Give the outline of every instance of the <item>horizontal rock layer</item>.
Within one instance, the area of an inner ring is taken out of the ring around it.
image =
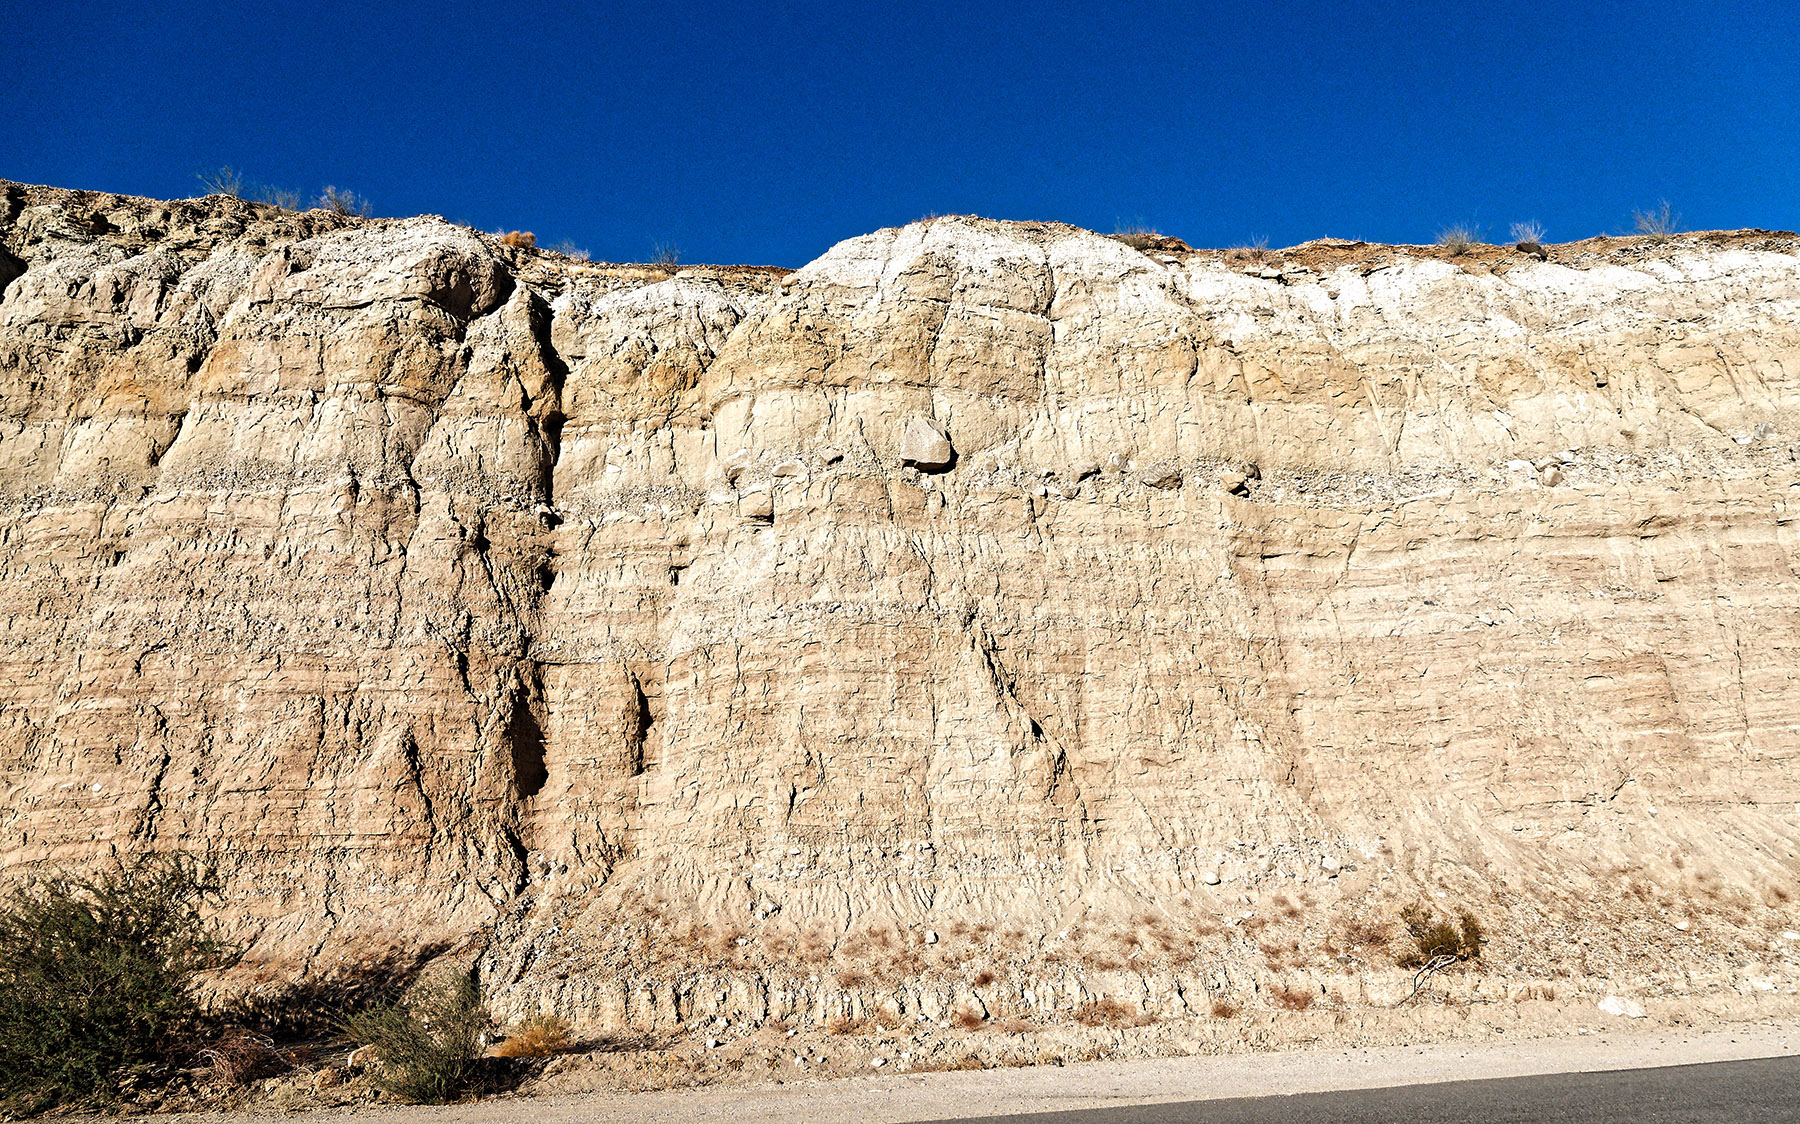
[[[629,1007],[617,972],[663,972],[673,923],[742,970],[817,972],[892,936],[901,947],[1007,937],[1015,993],[1060,972],[1054,947],[1146,911],[1200,934],[1291,891],[1321,919],[1435,892],[1480,904],[1508,959],[1548,955],[1586,907],[1633,924],[1725,900],[1750,929],[1787,908],[1800,840],[1800,538],[1800,262],[1793,237],[1758,233],[1581,244],[1533,257],[1312,242],[1265,263],[1115,241],[1067,226],[944,217],[847,241],[799,271],[607,266],[520,249],[435,218],[361,221],[213,198],[169,203],[0,183],[0,863],[14,867],[173,847],[210,852],[258,959],[283,971],[489,939],[488,970],[535,1005]]]

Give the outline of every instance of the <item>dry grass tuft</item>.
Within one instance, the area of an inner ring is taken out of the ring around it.
[[[1541,246],[1546,236],[1546,230],[1542,223],[1535,220],[1512,223],[1509,234],[1513,242],[1522,248],[1535,248]]]
[[[337,216],[367,218],[373,215],[372,204],[352,191],[337,188],[328,184],[314,201],[314,208],[323,209]]]
[[[987,1023],[985,1017],[973,1008],[965,1007],[959,1007],[952,1015],[950,1020],[953,1026],[970,1031],[979,1029]]]
[[[1155,229],[1139,224],[1119,226],[1109,237],[1130,247],[1142,251],[1156,245],[1162,236]]]
[[[1227,252],[1227,259],[1237,262],[1264,263],[1270,259],[1267,236],[1257,236],[1246,243],[1231,247]]]
[[[1087,967],[1102,971],[1115,970],[1121,968],[1125,965],[1125,960],[1113,952],[1103,949],[1084,948],[1081,952],[1081,960]]]
[[[928,1058],[914,1061],[911,1066],[912,1072],[944,1072],[981,1070],[987,1068],[980,1059],[972,1054],[966,1054],[953,1058]]]
[[[207,194],[217,194],[241,199],[245,186],[245,178],[242,173],[226,165],[214,171],[197,173],[196,177],[207,190]]]
[[[272,205],[287,211],[299,211],[301,206],[301,197],[298,191],[265,185],[256,190],[255,198],[257,202]]]
[[[826,1027],[828,1033],[837,1036],[843,1036],[864,1033],[870,1026],[868,1019],[856,1018],[842,1014],[837,1014],[827,1020]]]
[[[1480,243],[1480,230],[1473,223],[1457,223],[1440,230],[1434,242],[1438,247],[1445,250],[1453,257],[1461,256]]]
[[[1302,949],[1299,939],[1291,939],[1285,942],[1279,941],[1261,942],[1258,946],[1269,966],[1276,971],[1289,967],[1300,967],[1305,965],[1310,958]]]
[[[228,1034],[210,1047],[199,1051],[197,1058],[206,1064],[206,1079],[212,1083],[229,1086],[237,1086],[290,1068],[287,1059],[275,1049],[272,1040],[262,1035],[240,1030]]]
[[[1657,206],[1644,210],[1633,211],[1634,228],[1637,233],[1657,242],[1665,241],[1680,231],[1681,216],[1673,212],[1669,200],[1658,200]]]
[[[496,1056],[507,1058],[543,1058],[564,1052],[572,1046],[572,1029],[566,1020],[553,1014],[538,1014],[525,1019],[494,1051]]]
[[[836,979],[840,986],[847,988],[856,988],[869,984],[873,978],[870,973],[861,967],[853,966],[841,970],[836,975]]]
[[[1275,1005],[1283,1010],[1300,1011],[1310,1008],[1318,997],[1316,993],[1309,988],[1303,988],[1281,985],[1274,988],[1271,993],[1271,998]]]
[[[509,231],[501,234],[499,240],[504,245],[514,248],[531,249],[536,248],[536,239],[534,233],[527,231]]]
[[[1350,917],[1344,920],[1342,929],[1344,942],[1351,948],[1366,950],[1386,948],[1392,931],[1389,922],[1379,918]]]
[[[1143,1026],[1156,1022],[1154,1017],[1134,1007],[1111,997],[1103,997],[1078,1007],[1073,1016],[1076,1022],[1086,1027],[1106,1027],[1119,1028]]]
[[[1213,1017],[1221,1019],[1227,1019],[1235,1016],[1239,1010],[1236,1005],[1225,999],[1218,999],[1211,1004],[1210,1012]]]

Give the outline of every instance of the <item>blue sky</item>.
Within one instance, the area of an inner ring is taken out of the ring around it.
[[[256,180],[313,194],[326,182],[364,194],[382,215],[436,213],[486,229],[532,229],[544,245],[567,239],[605,260],[644,260],[657,242],[675,242],[686,260],[800,265],[843,238],[939,212],[1067,221],[1103,231],[1137,223],[1215,247],[1263,236],[1276,246],[1321,236],[1421,242],[1453,222],[1476,222],[1498,240],[1513,220],[1538,218],[1556,241],[1627,229],[1632,211],[1667,198],[1689,228],[1800,226],[1800,2],[1588,3],[1041,3],[995,6],[918,3],[346,4],[125,4],[0,0],[0,177],[164,197],[199,194],[195,171],[230,163]]]

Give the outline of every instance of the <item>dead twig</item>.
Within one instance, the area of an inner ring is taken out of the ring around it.
[[[1394,1006],[1401,1006],[1414,999],[1433,975],[1459,962],[1458,956],[1447,954],[1440,954],[1430,958],[1414,975],[1412,991]]]

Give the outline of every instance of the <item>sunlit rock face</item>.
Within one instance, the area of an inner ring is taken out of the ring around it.
[[[504,1008],[560,1007],[585,1026],[822,1012],[866,994],[905,1008],[1050,1006],[1103,978],[1162,1008],[1296,971],[1333,985],[1381,959],[1332,935],[1407,900],[1470,903],[1508,962],[1549,969],[1581,912],[1609,917],[1591,972],[1654,948],[1658,972],[1709,972],[1719,953],[1664,923],[1679,913],[1759,932],[1788,914],[1800,837],[1800,572],[1793,510],[1800,501],[1800,263],[1793,238],[1753,232],[1465,255],[1326,241],[1246,262],[1164,241],[1144,250],[1068,226],[947,217],[849,240],[798,271],[600,265],[514,247],[435,218],[362,221],[214,198],[171,203],[0,183],[0,862],[14,868],[161,848],[205,851],[227,881],[229,913],[268,968],[326,970],[362,956],[472,949]],[[1309,958],[1282,964],[1257,943],[1291,930]],[[976,986],[953,969],[976,958],[1005,969]]]

